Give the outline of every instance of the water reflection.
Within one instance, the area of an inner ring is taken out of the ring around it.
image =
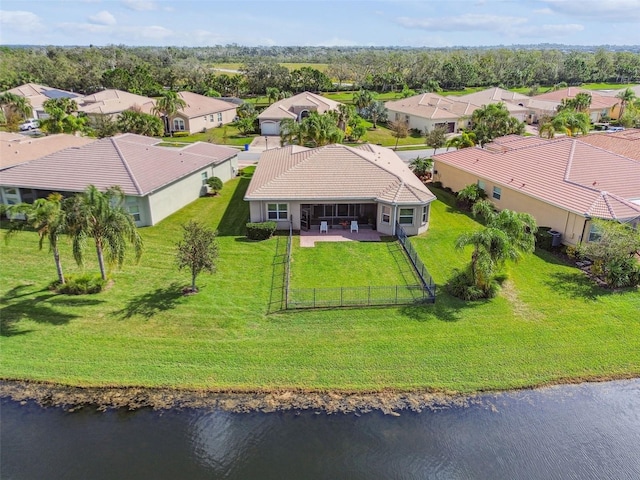
[[[214,410],[112,412],[100,413],[88,409],[70,414],[57,409],[42,409],[32,404],[20,405],[6,400],[2,402],[1,444],[0,457],[3,478],[18,479],[114,479],[170,478],[203,479],[333,479],[340,478],[447,479],[494,478],[565,479],[640,478],[640,380],[552,388],[483,397],[479,404],[418,414],[409,412],[396,417],[373,413],[361,416],[316,414],[312,412],[273,414],[236,414]]]

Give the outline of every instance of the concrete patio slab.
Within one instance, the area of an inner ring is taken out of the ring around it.
[[[300,231],[300,247],[314,247],[316,242],[334,242],[357,241],[381,241],[381,235],[378,231],[370,229],[360,229],[359,232],[352,232],[348,229],[331,229],[326,233],[321,233],[318,230]]]

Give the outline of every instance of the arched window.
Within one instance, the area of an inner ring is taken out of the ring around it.
[[[179,118],[175,118],[173,121],[173,130],[176,131],[184,131],[185,129],[185,124],[183,119]]]

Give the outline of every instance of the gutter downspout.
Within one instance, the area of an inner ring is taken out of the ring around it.
[[[398,211],[398,207],[397,203],[394,207],[394,220],[392,224],[393,225],[392,230],[392,235],[395,236],[396,234],[396,224],[398,221],[397,217]]]

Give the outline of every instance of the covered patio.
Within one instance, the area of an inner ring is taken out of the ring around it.
[[[318,230],[322,221],[327,222],[329,230],[337,229],[342,230],[353,221],[357,221],[360,229],[370,229],[374,228],[377,215],[377,203],[321,203],[317,204],[300,204],[300,230]]]
[[[315,247],[315,242],[336,242],[359,241],[373,241],[380,242],[382,234],[376,230],[370,229],[362,229],[357,232],[351,232],[349,228],[343,229],[341,227],[332,229],[325,233],[320,233],[319,228],[317,227],[309,231],[300,230],[300,247]]]

